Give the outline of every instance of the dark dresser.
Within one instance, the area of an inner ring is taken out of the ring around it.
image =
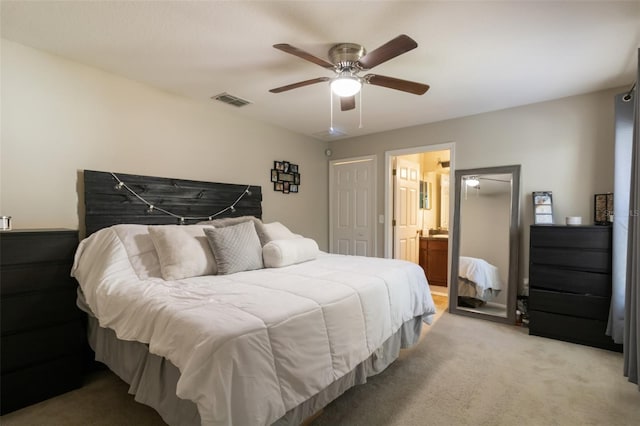
[[[612,282],[611,271],[612,265],[611,252],[612,230],[610,226],[580,226],[532,225],[530,231],[529,309],[529,334],[535,335],[612,350],[621,351],[623,345],[616,345],[610,337],[605,334],[609,314]]]
[[[1,345],[0,412],[4,414],[81,386],[83,352],[85,345],[83,314],[75,305],[77,282],[70,275],[74,254],[78,244],[78,232],[74,230],[16,230],[0,232],[0,313]]]

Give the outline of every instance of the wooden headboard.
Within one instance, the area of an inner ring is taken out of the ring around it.
[[[136,224],[191,224],[204,220],[213,215],[217,218],[251,215],[262,218],[262,202],[261,186],[206,182],[95,171],[84,169],[84,188],[85,222],[87,236],[98,230],[112,225],[125,223]],[[138,198],[136,194],[153,205],[153,210],[143,201]],[[164,213],[158,209],[165,210],[179,217]],[[235,212],[228,208],[235,203]]]

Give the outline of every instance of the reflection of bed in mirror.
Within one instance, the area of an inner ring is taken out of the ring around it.
[[[465,306],[475,308],[485,305],[488,302],[496,300],[503,287],[498,268],[483,259],[464,256],[460,256],[459,260],[458,275],[458,299],[460,306]]]
[[[516,295],[518,284],[518,251],[519,185],[520,165],[455,170],[455,198],[452,234],[450,238],[451,248],[451,282],[457,284],[451,286],[450,312],[500,322],[515,323]]]

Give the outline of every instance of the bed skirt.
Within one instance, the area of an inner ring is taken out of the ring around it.
[[[165,358],[149,353],[147,345],[139,342],[119,340],[113,330],[100,327],[96,318],[89,313],[88,318],[88,338],[90,346],[94,351],[96,360],[103,363],[124,381],[130,385],[129,391],[136,401],[154,408],[167,424],[174,426],[193,426],[202,424],[195,402],[181,399],[176,395],[176,387],[180,374],[178,368]],[[353,386],[366,383],[367,378],[380,373],[398,357],[401,349],[414,345],[419,339],[422,326],[422,317],[417,317],[404,323],[400,329],[388,339],[369,357],[348,373],[311,398],[290,410],[273,424],[277,426],[296,426],[320,410]]]

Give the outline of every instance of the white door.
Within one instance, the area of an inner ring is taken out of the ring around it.
[[[348,255],[375,256],[375,177],[376,156],[370,156],[355,159],[332,161],[330,165],[330,203],[330,252]]]
[[[420,228],[420,224],[418,219],[419,205],[420,166],[419,163],[410,161],[401,157],[397,157],[396,162],[394,181],[394,218],[395,222],[394,231],[394,258],[418,263],[419,232]]]

